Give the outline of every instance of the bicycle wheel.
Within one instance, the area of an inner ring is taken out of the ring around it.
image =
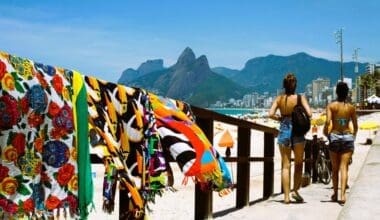
[[[323,169],[322,165],[321,156],[318,156],[315,162],[315,168],[317,175],[317,180],[318,182],[322,182],[321,174]]]
[[[318,162],[317,166],[319,181],[325,184],[329,184],[331,180],[331,172],[328,166],[328,162],[324,157],[320,157]]]

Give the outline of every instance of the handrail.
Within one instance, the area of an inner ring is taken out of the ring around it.
[[[244,128],[248,128],[256,130],[258,130],[276,135],[278,132],[278,130],[274,128],[262,125],[252,122],[241,119],[228,116],[209,110],[194,106],[191,106],[191,109],[195,116],[199,118],[204,118],[211,119],[215,121],[219,121],[225,123],[238,126]]]
[[[380,112],[380,109],[357,109],[356,111],[357,115],[364,115],[373,113],[378,112]]]

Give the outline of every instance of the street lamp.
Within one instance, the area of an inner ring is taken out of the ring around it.
[[[359,71],[358,62],[358,52],[360,48],[355,48],[352,57],[355,63],[355,67],[354,71],[357,75]]]
[[[343,28],[340,28],[339,30],[334,33],[336,39],[336,43],[339,44],[340,44],[340,58],[341,62],[340,71],[340,77],[342,82],[343,80]]]
[[[360,86],[359,88],[360,84],[360,77],[358,75],[359,71],[358,60],[358,52],[360,48],[356,48],[355,47],[354,52],[352,56],[353,60],[355,63],[355,67],[354,71],[356,76],[355,87],[356,85],[356,102],[359,103],[361,99],[360,94]]]

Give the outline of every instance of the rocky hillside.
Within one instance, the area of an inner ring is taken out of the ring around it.
[[[240,98],[245,94],[249,92],[249,90],[234,82],[226,77],[216,73],[211,70],[206,56],[202,55],[197,58],[194,53],[190,48],[186,48],[179,57],[176,63],[170,67],[161,69],[140,75],[135,72],[137,76],[133,79],[129,81],[122,80],[123,76],[119,79],[119,83],[125,84],[125,85],[138,87],[146,89],[161,95],[185,101],[191,104],[203,107],[206,107],[218,100],[227,100],[230,98]]]

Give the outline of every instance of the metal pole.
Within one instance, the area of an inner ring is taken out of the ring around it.
[[[340,49],[341,65],[341,81],[343,81],[343,32],[341,28],[340,31]]]
[[[355,63],[355,67],[354,71],[356,76],[355,84],[356,90],[356,103],[359,103],[360,101],[360,92],[359,85],[359,81],[358,77],[359,79],[358,73],[359,73],[358,56],[358,50],[361,48],[355,48],[354,51],[353,56],[352,56]]]
[[[340,80],[343,81],[343,28],[340,28],[339,30],[335,32],[336,41],[337,45],[339,42],[340,46],[340,63],[341,61],[340,68]]]
[[[358,60],[358,52],[360,48],[355,48],[354,51],[353,55],[353,59],[355,63],[355,67],[354,71],[357,75],[359,71]]]

